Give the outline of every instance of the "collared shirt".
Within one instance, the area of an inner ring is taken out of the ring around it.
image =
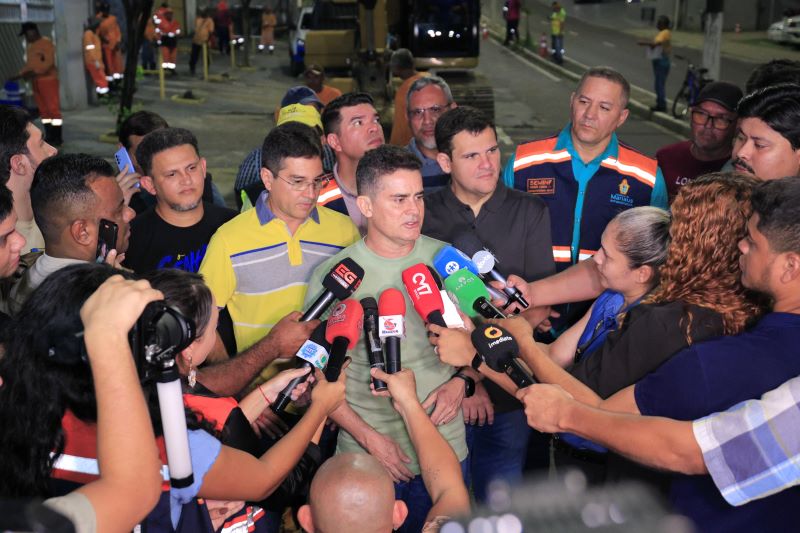
[[[233,322],[238,351],[250,346],[267,334],[278,320],[290,312],[301,309],[311,273],[322,262],[359,238],[357,230],[347,217],[321,206],[315,207],[308,219],[292,234],[284,221],[276,217],[267,204],[268,192],[264,191],[259,198],[255,208],[242,213],[220,227],[211,239],[199,271],[203,276],[219,307],[227,307]]]
[[[593,255],[599,247],[600,237],[607,223],[620,211],[640,205],[650,205],[666,209],[668,205],[666,186],[661,171],[654,160],[619,142],[616,133],[612,134],[608,145],[601,155],[586,163],[582,161],[572,141],[570,122],[557,136],[520,145],[504,169],[503,180],[506,185],[538,195],[548,203],[552,222],[553,254],[561,269]]]
[[[447,185],[451,176],[444,172],[436,159],[428,158],[417,146],[416,138],[412,138],[406,148],[421,161],[422,165],[421,172],[423,179],[423,185],[426,193],[433,192]]]
[[[455,195],[449,185],[425,196],[425,213],[422,234],[450,243],[461,231],[472,231],[492,251],[498,261],[498,271],[505,275],[516,274],[527,280],[532,281],[551,275],[556,271],[551,251],[550,220],[547,205],[536,196],[507,188],[499,181],[496,189],[482,206],[476,218],[471,207],[461,202]],[[488,379],[483,382],[498,412],[506,412],[520,408],[520,403]]]
[[[365,235],[366,231],[366,219],[361,212],[356,202],[357,194],[348,190],[343,184],[343,181],[340,179],[338,171],[338,162],[333,168],[333,175],[341,193],[347,209],[349,217],[358,228],[361,235]]]
[[[702,451],[705,463],[718,489],[729,504],[738,506],[800,484],[800,389],[800,377],[795,377],[777,388],[766,393],[758,400],[748,400],[729,409],[694,421],[693,426],[694,436]]]

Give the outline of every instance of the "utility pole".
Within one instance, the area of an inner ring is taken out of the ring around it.
[[[705,34],[703,50],[703,67],[708,69],[708,76],[715,80],[720,79],[720,52],[722,41],[723,13],[724,7],[724,0],[707,0],[705,14]]]

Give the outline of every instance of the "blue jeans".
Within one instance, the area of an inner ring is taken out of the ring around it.
[[[551,35],[552,49],[553,49],[552,56],[554,61],[558,64],[563,64],[563,52],[564,42],[563,35]]]
[[[426,489],[421,475],[417,475],[411,481],[395,483],[395,498],[404,501],[408,509],[408,516],[396,533],[419,533],[424,525],[428,514],[432,507],[433,503]],[[469,457],[459,464],[461,464],[462,475],[466,478],[466,471]]]
[[[466,440],[469,452],[467,460],[469,467],[465,480],[468,486],[471,480],[473,493],[477,502],[482,503],[487,501],[487,489],[492,480],[501,479],[511,484],[515,484],[521,481],[531,430],[527,423],[524,411],[520,409],[504,413],[495,414],[494,424],[481,426],[466,425]]]
[[[656,98],[656,107],[660,109],[666,109],[665,83],[670,69],[670,60],[667,56],[662,58],[652,60],[653,70],[654,74]]]

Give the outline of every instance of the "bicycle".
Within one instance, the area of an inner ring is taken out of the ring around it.
[[[675,55],[675,59],[686,60],[688,64],[685,79],[679,91],[673,101],[672,110],[673,117],[680,119],[685,118],[690,108],[694,105],[701,90],[709,83],[713,80],[706,76],[708,69],[704,68],[697,68],[693,63],[683,56]]]

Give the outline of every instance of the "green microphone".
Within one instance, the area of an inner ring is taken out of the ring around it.
[[[444,286],[453,299],[464,313],[473,318],[477,317],[490,318],[507,318],[504,314],[491,303],[489,292],[481,279],[466,268],[462,268],[446,278],[444,282]]]

